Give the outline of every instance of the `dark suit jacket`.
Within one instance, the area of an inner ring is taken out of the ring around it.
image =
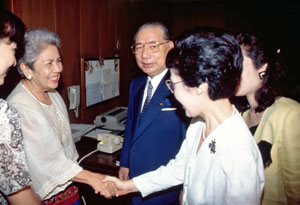
[[[169,70],[161,81],[152,98],[145,112],[144,112],[142,120],[140,120],[140,113],[143,97],[143,95],[147,80],[147,76],[142,76],[133,80],[130,86],[130,92],[126,125],[125,130],[125,134],[120,163],[121,167],[126,167],[130,169],[130,178],[137,176],[156,169],[162,165],[166,165],[170,159],[174,158],[180,148],[182,142],[185,137],[188,120],[183,110],[175,98],[170,92],[165,84],[165,80],[171,76]],[[176,199],[178,202],[178,192],[177,193],[161,194],[155,197],[151,197],[142,203],[141,197],[136,204],[172,204]],[[165,108],[177,108],[177,110],[168,110]]]

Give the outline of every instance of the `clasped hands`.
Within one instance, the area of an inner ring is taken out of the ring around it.
[[[101,183],[96,183],[93,186],[94,189],[96,194],[100,194],[106,198],[111,198],[116,196],[116,197],[120,196],[125,195],[132,192],[137,192],[138,190],[135,185],[133,181],[134,180],[125,180],[123,181],[115,177],[111,176],[107,176],[103,175],[103,179],[102,179]]]

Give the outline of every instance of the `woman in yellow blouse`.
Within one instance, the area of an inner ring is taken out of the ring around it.
[[[300,104],[292,99],[282,97],[279,85],[283,76],[283,72],[277,60],[281,50],[272,49],[271,45],[266,40],[251,34],[242,33],[238,35],[238,41],[241,46],[244,58],[243,67],[240,84],[237,90],[236,96],[246,96],[248,109],[242,114],[255,139],[261,152],[263,158],[265,169],[265,183],[264,194],[262,200],[262,204],[300,204]],[[236,104],[237,108],[242,104]]]

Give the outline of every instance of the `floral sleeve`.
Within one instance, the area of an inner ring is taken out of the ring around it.
[[[0,99],[0,191],[6,196],[14,193],[30,185],[31,183],[31,178],[29,174],[28,169],[26,162],[25,155],[23,148],[23,138],[21,130],[21,125],[20,118],[16,110],[12,107],[5,101],[2,99]],[[3,201],[3,198],[0,194],[0,205]]]

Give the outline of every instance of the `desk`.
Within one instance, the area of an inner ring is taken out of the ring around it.
[[[109,175],[118,176],[119,165],[118,167],[115,162],[120,159],[121,150],[112,154],[108,154],[98,151],[97,151],[83,160],[80,164],[84,169],[95,172]],[[110,199],[106,199],[100,195],[94,194],[94,190],[89,186],[85,184],[79,183],[75,183],[78,188],[81,195],[84,196],[87,205],[94,205],[98,204],[105,205],[124,205],[129,204],[130,200],[130,196],[126,196]],[[82,137],[80,141],[75,144],[79,155],[79,160],[87,154],[91,152],[97,148],[97,140],[86,137]]]
[[[83,160],[80,164],[82,167],[86,169],[91,171],[109,175],[118,176],[118,174],[119,166],[116,165],[116,161],[120,159],[121,151],[121,150],[118,151],[112,154],[108,154],[103,152],[98,151],[89,156]],[[98,141],[94,139],[86,137],[82,137],[80,141],[76,143],[76,147],[79,155],[79,160],[83,157],[97,148]]]

